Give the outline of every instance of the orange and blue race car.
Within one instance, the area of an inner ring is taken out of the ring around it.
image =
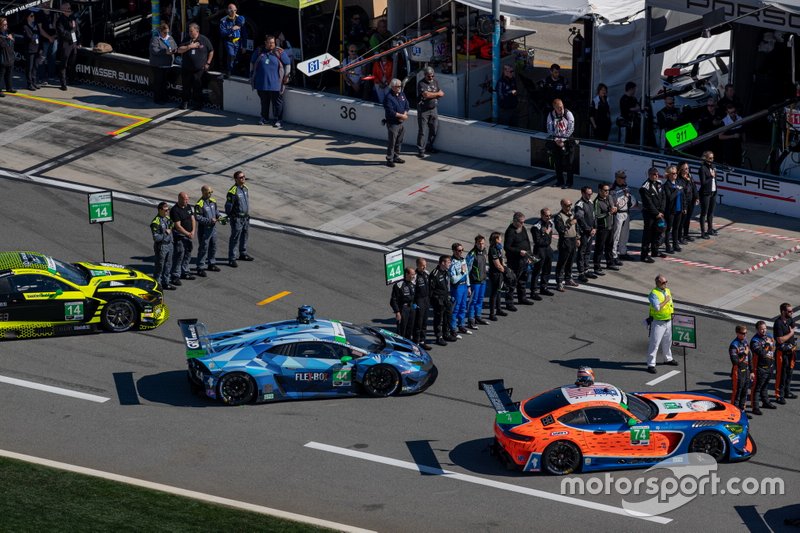
[[[610,384],[570,385],[555,388],[518,403],[511,400],[512,389],[505,388],[503,379],[479,381],[479,388],[485,391],[496,413],[492,451],[510,468],[530,472],[542,471],[555,475],[569,474],[573,472],[624,469],[652,466],[667,458],[684,453],[699,452],[711,455],[715,460],[735,462],[750,459],[756,452],[756,445],[749,432],[748,419],[742,410],[711,395],[695,393],[627,393]]]

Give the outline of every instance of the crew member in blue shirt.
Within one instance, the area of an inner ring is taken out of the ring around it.
[[[269,121],[269,113],[271,104],[274,118],[274,126],[280,129],[284,109],[283,94],[291,73],[291,59],[283,49],[276,47],[276,40],[274,36],[266,35],[264,46],[257,49],[253,54],[250,67],[250,78],[253,89],[257,91],[261,102],[261,119],[259,124],[266,125]]]
[[[402,83],[400,79],[395,78],[390,81],[390,91],[384,100],[383,104],[385,112],[385,121],[388,132],[388,142],[386,159],[388,167],[394,167],[396,163],[401,164],[405,162],[399,155],[402,146],[404,135],[404,122],[408,119],[409,103],[402,90]]]
[[[466,316],[468,300],[471,293],[470,289],[469,268],[465,256],[464,246],[459,243],[453,243],[452,248],[453,254],[451,264],[449,269],[451,297],[453,301],[453,310],[451,320],[451,330],[464,334],[472,334],[465,326]]]

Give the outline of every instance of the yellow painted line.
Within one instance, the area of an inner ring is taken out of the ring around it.
[[[110,132],[109,135],[116,135],[130,130],[141,125],[151,121],[151,118],[135,115],[117,112],[74,103],[51,98],[30,95],[17,92],[19,93],[6,93],[6,94],[27,99],[69,107],[112,116],[135,120],[134,123]]]
[[[257,305],[262,306],[277,300],[291,294],[291,291],[283,291],[267,298],[257,303]]]

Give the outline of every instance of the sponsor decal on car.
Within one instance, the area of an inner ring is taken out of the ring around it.
[[[550,433],[551,436],[558,436],[567,435],[570,433],[567,431],[555,431]]]
[[[324,372],[295,372],[295,381],[326,381],[328,378],[328,373]]]
[[[680,409],[682,408],[681,404],[677,402],[664,402],[664,408],[669,410]]]

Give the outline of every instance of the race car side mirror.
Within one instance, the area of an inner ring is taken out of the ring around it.
[[[637,420],[636,419],[631,417],[627,421],[627,425],[630,427],[632,427],[636,425],[637,424]]]
[[[340,361],[342,364],[346,364],[352,360],[353,359],[351,356],[347,355],[348,356],[343,356],[340,360]]]

